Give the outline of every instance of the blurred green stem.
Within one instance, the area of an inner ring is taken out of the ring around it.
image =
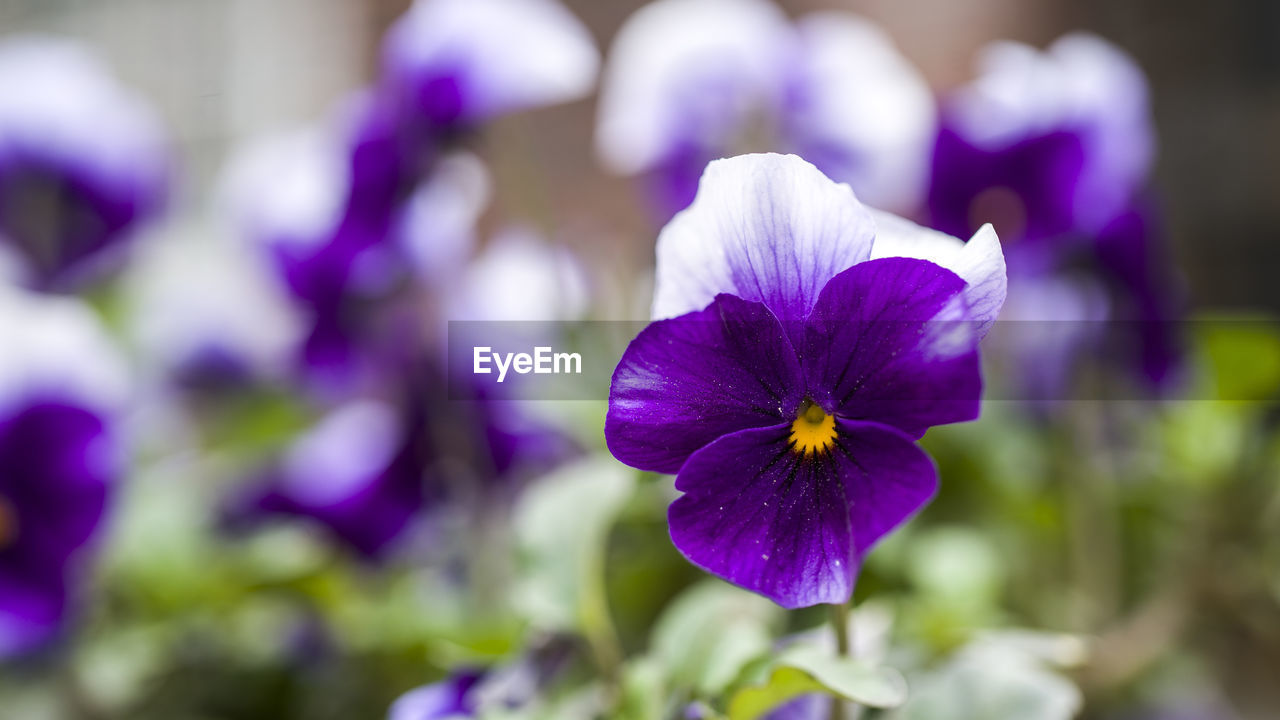
[[[1119,608],[1119,586],[1122,563],[1122,551],[1114,485],[1116,474],[1105,436],[1110,419],[1106,404],[1080,403],[1068,417],[1066,442],[1059,446],[1066,450],[1062,461],[1070,562],[1076,593],[1071,609],[1072,624],[1078,631],[1093,632],[1113,620]]]
[[[837,652],[839,657],[844,658],[852,657],[852,652],[850,635],[849,618],[849,604],[834,604],[830,606],[832,627],[835,635]],[[845,703],[841,698],[833,697],[830,715],[830,720],[845,720]]]

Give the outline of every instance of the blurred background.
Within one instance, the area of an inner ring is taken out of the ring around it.
[[[444,184],[420,197],[430,228],[404,232],[464,259],[420,249],[422,267],[346,298],[333,335],[360,334],[360,355],[295,310],[325,307],[324,263],[291,265],[290,238],[268,240],[272,262],[203,258],[208,246],[314,226],[313,200],[330,193],[306,155],[250,160],[261,143],[366,115],[352,95],[381,81],[387,32],[411,7],[407,0],[0,0],[0,43],[31,34],[71,38],[97,54],[120,85],[152,108],[168,142],[164,206],[134,226],[135,244],[106,274],[50,293],[85,305],[43,316],[36,300],[0,316],[0,355],[43,346],[32,366],[68,366],[114,344],[134,388],[127,401],[89,400],[116,405],[122,460],[96,531],[76,534],[74,565],[46,608],[20,577],[31,565],[7,541],[24,496],[1,479],[32,472],[22,448],[97,458],[71,429],[13,432],[0,417],[0,609],[18,620],[0,623],[0,720],[144,718],[548,718],[719,718],[736,692],[760,679],[755,659],[826,620],[820,611],[789,613],[704,577],[671,547],[664,520],[672,479],[632,471],[609,459],[602,437],[604,402],[508,403],[479,391],[468,403],[446,403],[441,368],[419,356],[403,357],[389,337],[437,343],[445,319],[643,320],[648,316],[655,238],[667,217],[648,202],[644,182],[608,171],[596,156],[597,88],[491,117],[425,162]],[[923,442],[941,467],[943,492],[927,510],[872,555],[859,581],[854,619],[860,653],[902,671],[914,699],[896,712],[848,708],[866,717],[995,720],[1055,718],[1246,720],[1280,717],[1280,340],[1280,290],[1280,3],[1263,0],[868,0],[861,2],[777,0],[788,17],[820,10],[850,11],[877,23],[941,98],[975,80],[979,49],[998,39],[1044,48],[1068,31],[1090,30],[1125,51],[1147,76],[1157,148],[1148,188],[1178,297],[1185,373],[1161,401],[1060,401],[1108,396],[1092,390],[1046,402],[1009,389],[1022,355],[992,365],[992,401],[978,422],[932,430]],[[258,366],[248,381],[191,338],[198,362],[166,354],[204,321],[229,328]],[[565,0],[609,66],[613,38],[643,2]],[[105,327],[83,346],[26,332],[62,319]],[[394,704],[420,685],[454,692],[457,706]],[[502,299],[510,287],[528,288],[523,319]],[[287,198],[259,215],[241,206],[258,195]],[[102,384],[72,366],[53,385]],[[467,694],[471,676],[486,679],[483,702]],[[305,343],[305,373],[283,358]],[[265,186],[243,191],[236,178],[266,175]],[[784,717],[828,718],[827,705]],[[176,298],[241,299],[238,307]],[[0,379],[0,413],[9,412],[6,379]],[[351,490],[354,505],[325,504]],[[31,90],[2,83],[0,97]]]
[[[1069,30],[1089,29],[1118,44],[1135,58],[1149,78],[1160,147],[1155,173],[1175,250],[1198,307],[1280,307],[1280,295],[1271,289],[1270,269],[1276,267],[1280,152],[1273,131],[1280,119],[1280,9],[1265,0],[1238,0],[1223,3],[994,1],[934,2],[827,2],[792,0],[777,3],[793,15],[819,9],[847,9],[880,23],[936,89],[954,88],[972,78],[978,48],[999,37],[1042,47]],[[408,6],[408,2],[329,2],[325,0],[257,2],[4,0],[0,7],[0,25],[5,33],[42,32],[81,38],[100,51],[123,81],[154,102],[178,144],[184,168],[181,207],[197,206],[206,195],[229,150],[248,138],[301,125],[318,117],[339,97],[374,78],[381,34]],[[630,259],[647,266],[652,238],[625,182],[600,170],[585,139],[593,133],[593,98],[543,110],[532,117],[505,118],[485,138],[498,183],[518,184],[518,171],[504,168],[502,159],[512,155],[536,166],[557,218],[568,224],[618,228],[636,249]],[[602,49],[639,3],[612,1],[566,3],[586,24]],[[523,193],[496,192],[495,196],[519,203]]]

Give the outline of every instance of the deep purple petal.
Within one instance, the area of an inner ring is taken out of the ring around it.
[[[232,498],[225,511],[225,521],[233,527],[251,525],[266,516],[279,515],[306,517],[323,526],[337,539],[368,559],[376,560],[385,554],[411,523],[426,502],[422,419],[413,415],[403,422],[388,408],[372,402],[356,402],[334,412],[311,431],[294,442],[282,460],[238,496]]]
[[[67,592],[62,576],[62,568],[45,568],[35,577],[19,569],[0,565],[0,659],[18,655],[42,646],[55,636],[62,627],[67,600]]]
[[[792,417],[802,398],[801,371],[796,355],[779,321],[763,304],[721,294],[704,310],[652,323],[631,342],[613,375],[605,433],[609,448],[619,460],[644,470],[675,473],[691,454],[721,436],[747,428],[769,426]]]
[[[455,673],[437,683],[413,689],[400,696],[393,704],[389,711],[388,720],[441,720],[474,716],[477,710],[477,699],[473,690],[483,676],[481,672],[468,671]]]
[[[86,545],[100,524],[106,506],[108,486],[116,471],[110,438],[100,417],[84,409],[59,402],[36,403],[0,423],[0,657],[28,650],[46,641],[61,628],[67,602],[68,582],[75,579],[67,573],[75,553]]]
[[[811,398],[829,413],[888,424],[918,437],[930,426],[972,419],[977,416],[981,391],[981,377],[977,355],[964,314],[939,316],[951,308],[966,284],[954,273],[930,262],[906,258],[885,258],[858,264],[833,279],[823,291],[806,325],[805,371]]]
[[[830,452],[802,457],[788,446],[789,424],[746,430],[724,437],[693,455],[677,477],[676,488],[685,493],[669,509],[670,532],[675,545],[691,562],[716,575],[790,608],[849,601],[858,564],[877,541],[927,503],[936,491],[937,475],[931,459],[901,431],[874,423],[840,420],[837,446]]]
[[[1129,358],[1139,375],[1158,389],[1176,379],[1182,360],[1184,339],[1179,336],[1183,311],[1181,298],[1167,252],[1160,241],[1159,231],[1147,209],[1138,207],[1122,213],[1099,232],[1097,239],[1097,255],[1104,275],[1115,289],[1117,319],[1135,331],[1127,339]]]
[[[928,197],[931,225],[945,233],[967,238],[985,222],[991,222],[1000,236],[1007,244],[1056,237],[1075,228],[1074,202],[1084,163],[1083,141],[1076,133],[1056,132],[1030,138],[1005,147],[986,149],[968,141],[953,129],[946,126],[942,128],[934,150],[932,179]]]
[[[764,720],[824,720],[829,717],[832,697],[825,694],[814,693],[800,696],[776,707],[764,716]]]
[[[62,403],[44,403],[34,405],[0,424],[0,496],[17,525],[15,540],[0,549],[0,564],[16,553],[37,554],[44,560],[62,562],[67,555],[87,541],[101,520],[106,504],[107,489],[115,470],[109,437],[101,418],[87,410]]]
[[[849,503],[857,557],[860,562],[882,537],[903,523],[930,501],[937,491],[938,481],[937,470],[932,460],[909,436],[894,428],[875,423],[838,419],[839,439],[836,447],[844,459],[840,464],[842,478]]]
[[[849,506],[841,476],[844,457],[834,453],[805,458],[789,448],[790,422],[771,427],[748,429],[726,436],[693,454],[677,476],[676,488],[686,493],[672,504],[668,513],[672,542],[691,562],[726,580],[760,594],[787,608],[846,602],[852,594],[856,559]]]

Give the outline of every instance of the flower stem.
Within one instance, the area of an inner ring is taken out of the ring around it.
[[[837,652],[838,656],[842,658],[852,657],[850,638],[850,630],[848,621],[849,615],[848,604],[834,604],[830,606],[832,627],[835,635]],[[845,720],[846,703],[840,697],[833,697],[829,716],[830,720]]]
[[[848,620],[849,611],[847,605],[840,604],[831,606],[831,620],[836,639],[837,654],[841,657],[850,657],[851,653]]]

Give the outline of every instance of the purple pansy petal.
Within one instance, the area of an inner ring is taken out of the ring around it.
[[[387,83],[411,114],[430,128],[443,129],[476,122],[504,113],[575,100],[591,91],[598,71],[599,55],[588,30],[565,8],[553,0],[417,0],[408,12],[395,23],[387,35],[383,50],[383,68]]]
[[[776,318],[764,305],[721,294],[706,310],[651,324],[629,345],[613,375],[605,433],[611,452],[622,461],[642,469],[672,473],[678,471],[690,454],[721,436],[744,428],[767,426],[789,418],[803,399],[801,373],[794,349]]]
[[[843,270],[870,257],[874,236],[874,220],[848,187],[831,181],[812,165],[795,156],[757,154],[720,160],[707,165],[694,204],[679,214],[663,229],[658,240],[653,318],[673,317],[706,307],[721,292],[764,304],[786,324],[805,318],[826,282]]]
[[[864,203],[903,212],[914,210],[923,198],[936,123],[936,108],[931,90],[920,73],[905,60],[886,33],[869,21],[846,12],[819,12],[804,16],[797,24],[799,58],[783,121],[791,147],[833,179],[849,184]]]
[[[1075,229],[1074,192],[1079,183],[1085,160],[1083,143],[1078,135],[1068,132],[1054,132],[1025,139],[1006,147],[985,149],[962,137],[948,122],[949,115],[944,114],[943,125],[935,144],[928,202],[931,226],[952,235],[966,236],[989,221],[1007,241],[1016,242],[1053,239]]]
[[[841,476],[847,459],[836,453],[806,459],[789,448],[790,422],[774,426],[744,430],[723,437],[692,455],[677,476],[676,488],[685,493],[671,505],[668,515],[671,537],[676,547],[693,563],[726,580],[763,595],[788,608],[846,602],[852,593],[856,558],[848,499]]]
[[[955,273],[967,283],[963,295],[967,309],[967,317],[976,324],[979,337],[984,336],[998,316],[1007,295],[1007,270],[1000,242],[991,224],[983,225],[966,243],[952,236],[917,225],[908,220],[889,213],[872,210],[877,226],[871,258],[903,257],[927,260]]]
[[[62,567],[38,569],[8,567],[0,563],[0,660],[35,650],[54,639],[62,628],[67,604],[67,589],[61,577]]]
[[[1135,329],[1126,350],[1139,375],[1154,387],[1166,386],[1177,380],[1184,352],[1180,321],[1184,312],[1176,279],[1165,249],[1158,241],[1159,237],[1152,214],[1144,208],[1135,207],[1119,215],[1099,231],[1096,241],[1097,256],[1105,278],[1116,287],[1116,320]]]
[[[822,720],[830,716],[832,696],[815,693],[800,696],[776,707],[763,717],[763,720]]]
[[[861,422],[840,418],[837,422],[839,433],[835,451],[844,459],[840,462],[841,476],[850,505],[855,550],[859,561],[886,535],[911,517],[928,503],[937,492],[938,480],[937,469],[930,457],[910,437],[897,429],[874,422]]]
[[[114,414],[126,397],[126,381],[122,361],[90,310],[75,300],[24,294],[0,287],[0,337],[5,338],[5,352],[0,353],[0,657],[30,649],[52,638],[62,626],[69,595],[80,584],[75,561],[89,546],[102,521],[111,487],[122,469],[120,450],[112,431]]]
[[[883,535],[899,525],[926,503],[936,491],[937,472],[927,455],[900,431],[878,424],[840,419],[836,444],[829,452],[802,457],[789,444],[790,424],[744,430],[724,437],[693,454],[677,476],[676,488],[684,493],[668,510],[672,541],[689,560],[712,573],[790,608],[849,601],[858,563]]]
[[[9,552],[38,553],[47,560],[64,559],[69,553],[85,544],[96,528],[104,512],[108,488],[119,470],[117,460],[111,452],[112,441],[101,418],[83,408],[53,402],[32,405],[14,416],[0,420],[0,466],[6,470],[0,480],[0,497],[6,505],[5,511],[16,513],[16,542],[0,551],[0,558],[8,558]]]
[[[290,515],[310,518],[330,530],[334,536],[368,558],[379,558],[408,526],[425,501],[423,467],[417,425],[403,422],[390,407],[371,401],[357,401],[335,411],[291,446],[281,461],[260,484],[233,501],[227,517],[234,524],[245,524],[265,515]]]
[[[987,47],[979,58],[980,77],[953,97],[945,120],[952,135],[942,140],[957,147],[968,146],[975,157],[957,164],[976,176],[992,173],[992,165],[978,162],[978,156],[1003,157],[1000,183],[1024,195],[1028,236],[1035,237],[1066,229],[1096,230],[1121,211],[1145,182],[1155,150],[1146,81],[1136,64],[1118,48],[1093,35],[1078,33],[1062,37],[1043,53],[1020,43],[1002,42]],[[937,225],[958,235],[970,228]],[[1078,154],[1078,161],[1070,161],[1069,154]]]
[[[477,711],[478,699],[474,690],[483,677],[483,672],[458,672],[437,683],[410,690],[398,698],[390,708],[387,720],[446,720],[456,718],[473,717]]]
[[[951,271],[927,261],[908,258],[886,258],[859,264],[833,279],[824,290],[806,324],[805,371],[812,399],[830,413],[889,424],[915,436],[922,435],[929,426],[977,418],[981,390],[981,378],[974,335],[965,328],[968,318],[939,317],[965,289],[965,282]],[[953,324],[964,330],[967,347],[938,352],[936,338],[954,339]]]
[[[680,168],[677,159],[689,155],[708,159],[723,156],[732,140],[760,108],[772,108],[782,103],[792,37],[787,18],[774,4],[761,0],[658,0],[638,9],[619,30],[610,52],[600,100],[596,140],[597,154],[610,169],[626,175],[664,167]],[[700,305],[668,313],[675,314],[705,306],[711,296]],[[699,163],[694,172],[695,180],[703,167]]]

